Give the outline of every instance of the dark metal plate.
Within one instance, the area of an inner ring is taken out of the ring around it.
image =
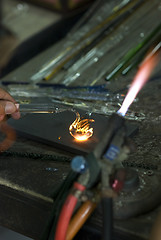
[[[73,153],[82,154],[90,152],[94,149],[97,144],[101,139],[105,132],[108,128],[108,118],[102,115],[97,114],[93,114],[89,117],[96,121],[90,124],[94,128],[94,132],[93,136],[84,142],[78,142],[71,136],[69,132],[69,128],[70,124],[74,121],[76,117],[75,113],[70,111],[66,111],[58,114],[29,114],[19,120],[9,119],[9,124],[14,127],[17,133],[34,140],[42,142],[64,150],[69,151]],[[127,135],[129,136],[137,131],[137,126],[127,123]],[[85,118],[89,118],[85,113],[81,112],[81,116],[85,116]]]

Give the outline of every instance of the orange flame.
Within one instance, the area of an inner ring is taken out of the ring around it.
[[[93,135],[93,128],[90,128],[90,123],[95,121],[92,119],[86,119],[80,118],[80,114],[78,113],[76,113],[76,120],[70,125],[69,130],[70,134],[78,141],[85,141]]]
[[[156,65],[158,57],[157,54],[150,53],[145,59],[141,65],[140,68],[137,73],[126,96],[123,102],[121,107],[118,112],[120,114],[123,116],[125,116],[126,112],[127,112],[129,107],[134,100],[138,93],[141,89],[146,83],[148,80],[151,73]]]

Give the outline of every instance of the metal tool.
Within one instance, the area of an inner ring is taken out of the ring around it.
[[[19,105],[19,109],[20,113],[26,113],[37,114],[44,113],[42,114],[58,113],[69,110],[72,111],[73,111],[75,110],[69,107],[70,106],[60,105],[61,104],[56,105],[52,103],[29,103],[25,104],[21,104]]]

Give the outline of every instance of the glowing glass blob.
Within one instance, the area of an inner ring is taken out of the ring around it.
[[[93,135],[93,128],[90,128],[90,123],[95,121],[92,119],[85,119],[81,118],[79,113],[77,111],[76,116],[76,120],[70,125],[69,130],[70,134],[78,141],[85,141]]]

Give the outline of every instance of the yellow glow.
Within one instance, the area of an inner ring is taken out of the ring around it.
[[[78,112],[76,115],[76,120],[70,125],[69,130],[70,134],[78,141],[85,141],[93,135],[93,128],[90,128],[90,123],[95,121],[92,119],[86,119],[80,118],[80,114]]]

